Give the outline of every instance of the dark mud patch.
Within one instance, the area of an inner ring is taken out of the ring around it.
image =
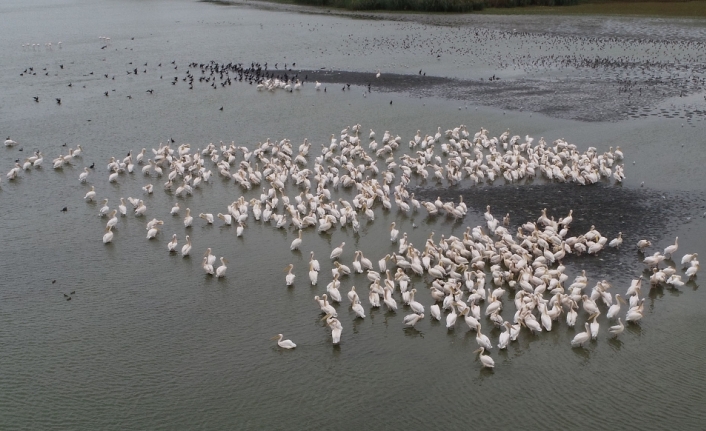
[[[668,83],[645,85],[643,89],[627,94],[618,91],[622,84],[609,78],[552,80],[525,78],[508,80],[496,79],[468,80],[433,76],[386,73],[376,78],[375,73],[327,70],[300,70],[295,72],[298,78],[329,84],[327,91],[349,91],[348,85],[369,88],[371,92],[402,93],[420,97],[439,97],[459,101],[460,107],[477,106],[490,106],[510,111],[527,111],[540,113],[552,117],[593,122],[616,121],[638,116],[677,114],[677,109],[663,113],[654,111],[652,107],[669,95],[674,95],[675,91]],[[706,110],[703,115],[694,111],[689,115],[706,118]]]
[[[664,249],[656,246],[679,225],[691,222],[693,217],[700,217],[706,210],[706,193],[666,192],[647,189],[633,189],[603,184],[584,187],[568,184],[547,184],[513,185],[464,188],[419,188],[413,192],[421,200],[435,201],[438,195],[443,201],[452,200],[457,203],[461,194],[469,210],[481,218],[486,210],[486,205],[490,205],[492,214],[500,221],[509,212],[510,224],[507,228],[514,236],[519,226],[529,221],[537,222],[543,208],[547,208],[547,216],[556,219],[565,217],[573,209],[573,219],[567,236],[577,236],[590,230],[592,225],[610,241],[622,231],[624,242],[620,249],[606,247],[596,256],[567,256],[562,263],[576,271],[584,269],[591,275],[612,282],[629,283],[630,279],[639,275],[646,268],[642,262],[645,256],[637,251],[636,244],[641,239],[649,239],[654,245],[645,251],[650,254]]]

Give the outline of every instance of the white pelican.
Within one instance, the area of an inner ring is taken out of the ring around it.
[[[623,241],[622,238],[622,232],[618,232],[618,237],[610,241],[609,246],[619,248]]]
[[[693,260],[698,258],[698,253],[695,253],[691,254],[686,254],[682,257],[681,262],[682,265],[685,266],[691,262]]]
[[[199,216],[201,218],[205,220],[206,220],[207,224],[213,224],[214,219],[213,214],[209,213],[200,213]]]
[[[290,340],[283,340],[283,334],[278,334],[278,335],[272,338],[272,340],[278,339],[277,343],[279,347],[286,349],[292,349],[296,347],[296,344]]]
[[[111,242],[113,238],[112,227],[108,226],[105,231],[105,233],[103,236],[103,242],[104,244],[109,243]]]
[[[622,298],[620,294],[615,295],[616,299],[616,303],[610,306],[610,307],[606,315],[607,318],[610,319],[616,317],[619,312],[621,307],[621,303],[625,305],[625,300]]]
[[[639,250],[640,251],[644,251],[644,249],[650,246],[651,246],[651,242],[643,239],[643,240],[638,241],[637,246],[637,247]]]
[[[583,347],[583,346],[586,342],[590,340],[591,336],[590,330],[588,321],[585,324],[585,332],[582,332],[575,335],[571,342],[572,347]]]
[[[342,330],[342,326],[339,320],[334,317],[329,313],[320,320],[326,320],[327,325],[328,325],[332,332],[332,342],[334,345],[340,343],[340,341]]]
[[[84,198],[86,200],[90,201],[94,201],[94,200],[96,196],[95,187],[93,186],[91,186],[91,190],[88,192],[86,194]]]
[[[365,314],[364,309],[358,299],[357,299],[353,302],[351,306],[352,310],[356,313],[357,317],[364,318],[365,318]]]
[[[599,312],[589,317],[589,321],[592,317],[593,321],[593,322],[590,323],[590,326],[591,338],[595,340],[597,338],[599,330],[599,324],[597,321],[597,317],[599,316]]]
[[[193,218],[190,214],[190,208],[186,208],[186,214],[183,222],[185,227],[191,227],[193,222]]]
[[[290,246],[290,250],[295,251],[293,250],[298,250],[300,246],[302,243],[302,231],[303,230],[299,229],[298,234],[298,238],[294,239],[291,244]]]
[[[170,214],[174,216],[174,215],[178,215],[178,214],[180,210],[180,206],[178,202],[177,201],[171,209]]]
[[[425,310],[424,311],[424,306],[420,303],[416,301],[415,302],[414,296],[416,292],[416,289],[412,289],[410,292],[410,296],[409,305],[413,312],[417,314],[423,314]]]
[[[433,304],[430,308],[431,316],[435,319],[439,321],[440,321],[441,317],[441,313],[438,304]]]
[[[169,252],[176,252],[178,243],[177,236],[176,234],[173,234],[172,240],[168,243],[167,247]]]
[[[451,308],[451,312],[446,316],[446,325],[447,329],[453,329],[455,325],[458,316],[454,308],[453,303],[450,308]]]
[[[113,209],[115,210],[112,210],[108,216],[109,216],[109,219],[107,223],[106,227],[114,227],[117,225],[118,219],[116,215],[117,215],[117,210]]]
[[[510,333],[511,327],[510,323],[506,321],[503,324],[504,329],[507,329],[501,333],[499,337],[498,346],[498,348],[502,350],[503,349],[507,348],[508,345],[510,340]]]
[[[339,258],[343,251],[343,247],[345,246],[345,242],[342,242],[342,243],[340,246],[333,249],[330,256],[330,259],[334,260]]]
[[[191,242],[189,235],[186,235],[186,244],[182,247],[181,252],[182,256],[184,257],[188,256],[190,252],[192,247]]]
[[[290,264],[284,269],[289,272],[288,273],[285,278],[286,280],[286,285],[289,286],[293,285],[295,277],[296,276],[292,272],[294,265]]]
[[[118,205],[118,209],[121,215],[122,216],[126,216],[127,210],[124,198],[121,197],[120,200],[120,204]]]
[[[413,314],[406,315],[404,318],[404,322],[405,326],[412,327],[414,327],[418,321],[424,318],[424,314],[411,313]]]
[[[213,275],[214,273],[213,267],[212,265],[208,263],[208,257],[204,256],[202,263],[202,267],[205,272],[209,275]]]
[[[399,232],[395,227],[395,222],[393,222],[391,223],[390,232],[390,239],[393,243],[397,241],[397,239]]]
[[[317,261],[314,257],[314,253],[312,250],[310,253],[310,260],[311,268],[315,271],[320,271],[320,266],[318,260]]]
[[[146,213],[147,208],[142,200],[139,200],[138,202],[138,206],[135,208],[134,212],[136,216],[144,215],[145,211]]]
[[[348,292],[347,296],[349,300],[352,303],[356,303],[354,302],[359,301],[359,297],[356,291],[355,290],[355,286],[351,286],[351,290]]]
[[[481,325],[479,322],[477,329],[477,331],[476,340],[479,346],[488,350],[492,349],[492,345],[488,337],[481,332],[482,328],[481,329]]]
[[[157,226],[154,226],[149,229],[146,237],[147,239],[151,239],[155,238],[159,230]]]
[[[220,257],[221,266],[220,264],[220,266],[216,268],[216,275],[218,278],[223,277],[225,277],[225,275],[227,268],[226,263],[227,265],[227,261],[224,257]]]
[[[86,182],[89,172],[90,172],[88,167],[84,167],[84,172],[82,172],[79,176],[79,182],[83,183]]]
[[[678,237],[676,237],[675,242],[674,244],[669,246],[664,249],[663,255],[667,258],[671,258],[671,255],[677,251],[678,249]]]
[[[103,201],[103,205],[100,209],[99,212],[99,216],[101,216],[102,217],[107,215],[110,209],[109,208],[107,204],[108,203],[108,199],[104,199]]]
[[[477,350],[473,352],[475,353],[479,353],[479,359],[480,359],[483,366],[483,367],[490,368],[494,368],[494,360],[488,355],[484,355],[484,347],[481,347]]]
[[[623,332],[625,327],[624,326],[620,318],[618,318],[618,325],[612,326],[609,328],[609,332],[615,336],[617,337],[617,336]]]

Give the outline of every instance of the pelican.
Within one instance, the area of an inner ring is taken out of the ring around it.
[[[89,192],[87,192],[84,198],[84,200],[90,201],[94,201],[94,200],[96,196],[95,187],[93,186],[91,186],[91,188]]]
[[[178,202],[177,201],[171,209],[170,214],[174,216],[174,215],[178,215],[178,214],[180,210],[180,206]]]
[[[207,224],[213,224],[214,218],[212,214],[210,213],[200,213],[199,216],[201,218],[205,220],[206,220]]]
[[[352,310],[356,313],[357,317],[364,318],[365,318],[365,313],[363,308],[359,300],[357,298],[354,303],[351,304],[351,306]]]
[[[182,256],[184,257],[188,256],[190,252],[192,247],[191,242],[189,235],[186,235],[186,244],[182,247],[181,252]]]
[[[146,238],[148,239],[152,239],[156,237],[156,236],[159,231],[158,227],[155,225],[148,230]]]
[[[185,227],[191,227],[193,222],[193,218],[190,214],[190,208],[186,208],[186,214],[183,222]]]
[[[481,332],[482,328],[481,329],[481,325],[479,322],[477,329],[477,331],[476,340],[479,346],[488,350],[492,349],[492,345],[488,337]]]
[[[624,326],[620,318],[618,318],[618,325],[612,326],[609,328],[609,332],[615,336],[616,337],[621,334],[624,330]]]
[[[450,308],[451,308],[451,312],[446,316],[446,325],[447,329],[453,329],[455,325],[458,316],[454,308],[453,303]]]
[[[105,231],[105,233],[103,236],[103,243],[106,244],[112,242],[113,237],[112,228],[111,226],[108,226]]]
[[[620,303],[625,304],[625,300],[622,298],[620,294],[615,295],[616,299],[616,303],[610,306],[610,307],[606,315],[607,318],[610,319],[616,317],[620,310],[621,306]]]
[[[494,368],[494,360],[489,355],[485,355],[483,354],[485,350],[484,347],[480,347],[480,348],[473,352],[475,353],[479,353],[479,359],[480,359],[483,366],[483,367],[490,368]]]
[[[147,209],[142,200],[139,200],[138,202],[138,206],[135,208],[134,212],[136,216],[144,215]]]
[[[118,205],[118,209],[121,215],[122,216],[126,216],[127,210],[127,209],[124,198],[121,197],[120,200],[120,204]]]
[[[332,343],[335,345],[340,343],[340,339],[342,330],[342,327],[339,320],[334,317],[330,313],[325,316],[320,320],[326,320],[327,325],[328,325],[332,332]]]
[[[393,222],[391,223],[390,232],[390,238],[391,242],[395,243],[397,240],[397,239],[399,232],[395,227],[395,222]]]
[[[84,172],[82,172],[79,176],[79,182],[84,183],[86,182],[88,174],[90,172],[88,167],[84,167]]]
[[[177,236],[176,234],[173,234],[172,240],[168,243],[167,247],[169,252],[176,252],[178,243]]]
[[[439,306],[437,304],[433,304],[430,308],[431,316],[438,321],[440,321],[441,317],[441,314]]]
[[[622,238],[622,232],[618,232],[618,237],[610,241],[609,246],[612,247],[619,248],[623,241]]]
[[[110,209],[109,208],[107,204],[108,203],[108,199],[104,199],[103,201],[103,205],[100,209],[99,212],[99,216],[102,217],[107,215]]]
[[[298,238],[294,239],[292,242],[290,246],[290,249],[291,251],[298,250],[300,246],[302,243],[302,231],[303,230],[299,229],[298,234]]]
[[[334,260],[339,258],[343,251],[343,247],[345,246],[345,242],[342,242],[342,243],[340,246],[333,249],[330,256],[330,259]]]
[[[412,327],[414,327],[418,321],[424,318],[424,314],[411,313],[413,314],[406,315],[404,318],[404,322],[405,326]]]
[[[118,219],[116,215],[117,215],[117,210],[112,210],[109,215],[109,219],[107,223],[106,227],[114,227],[117,225]]]
[[[216,257],[216,256],[212,254],[212,250],[209,246],[203,256],[207,258],[207,262],[209,265],[213,265],[215,263]]]
[[[216,275],[218,278],[223,277],[225,277],[225,275],[227,268],[226,263],[227,265],[227,261],[224,257],[220,257],[221,266],[220,264],[220,266],[216,268]]]
[[[599,312],[589,317],[589,320],[593,318],[593,322],[590,325],[591,338],[595,340],[597,337],[599,330],[599,324],[597,321],[597,317],[599,316]]]
[[[311,268],[315,271],[320,271],[320,266],[318,260],[317,261],[314,257],[314,253],[312,250],[310,253],[310,260]]]
[[[575,335],[571,342],[571,347],[582,347],[591,338],[591,334],[588,321],[585,324],[585,332],[582,332]]]
[[[210,265],[208,262],[208,257],[204,256],[202,263],[202,267],[205,272],[209,275],[213,275],[214,273],[213,267],[211,263]]]
[[[642,252],[646,248],[650,246],[651,246],[651,242],[643,239],[643,240],[638,241],[637,246],[638,250]]]
[[[678,249],[678,237],[676,237],[675,242],[674,244],[669,246],[664,249],[663,255],[667,258],[671,258],[671,255],[677,251]]]
[[[296,344],[290,340],[283,340],[283,334],[278,334],[278,335],[272,338],[272,340],[278,339],[277,343],[279,347],[286,349],[294,349],[296,346]]]
[[[289,286],[293,285],[295,277],[295,274],[291,273],[294,266],[293,264],[290,264],[284,269],[288,271],[288,273],[285,278],[286,280],[286,285]]]
[[[508,345],[510,340],[510,334],[511,326],[509,322],[505,321],[503,324],[503,326],[506,330],[501,333],[499,339],[498,344],[498,348],[502,350],[503,349],[507,348]]]

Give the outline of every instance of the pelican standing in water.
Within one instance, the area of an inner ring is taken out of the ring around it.
[[[218,278],[225,277],[225,275],[227,268],[226,263],[227,265],[227,261],[224,257],[220,257],[221,266],[219,266],[216,270],[216,275]]]
[[[296,276],[292,272],[294,265],[290,264],[284,269],[289,272],[288,273],[285,278],[286,280],[286,285],[289,286],[293,285],[295,277]]]
[[[189,235],[186,235],[186,241],[187,243],[182,247],[181,252],[182,256],[184,257],[188,256],[190,252],[192,247],[191,242]]]
[[[296,346],[296,344],[290,340],[283,340],[283,334],[278,334],[278,335],[272,338],[272,340],[278,339],[277,343],[279,347],[286,349],[294,349]]]
[[[494,368],[494,360],[489,355],[485,355],[483,354],[485,350],[484,347],[480,347],[480,348],[473,352],[475,353],[479,353],[479,359],[480,359],[483,366],[483,367],[488,368]]]
[[[169,242],[167,246],[170,253],[172,252],[176,252],[178,243],[177,236],[176,234],[173,234],[172,240]]]
[[[325,316],[320,320],[326,320],[327,324],[331,330],[332,338],[332,343],[335,345],[340,343],[340,341],[342,330],[342,326],[337,318],[333,317],[330,313]]]

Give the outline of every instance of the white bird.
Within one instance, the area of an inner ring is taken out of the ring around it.
[[[103,242],[104,244],[109,243],[112,241],[113,237],[112,227],[108,226],[105,231],[105,233],[103,236]]]
[[[413,314],[406,315],[404,318],[404,322],[405,326],[412,327],[414,327],[418,321],[424,318],[424,314],[411,313]]]
[[[178,214],[180,210],[180,206],[178,202],[174,204],[174,205],[171,209],[170,214],[173,215],[178,215]]]
[[[617,337],[619,335],[623,332],[625,327],[624,326],[620,318],[618,318],[618,325],[612,326],[609,328],[609,332],[615,336]]]
[[[300,246],[302,243],[302,231],[303,230],[299,229],[298,234],[298,238],[294,239],[291,244],[290,246],[290,250],[295,251],[293,250],[298,250]]]
[[[390,232],[390,239],[393,243],[397,241],[397,239],[399,232],[395,227],[395,222],[393,222],[391,223]]]
[[[622,238],[622,232],[618,232],[618,237],[610,241],[609,246],[619,248],[623,241]]]
[[[289,286],[293,285],[295,277],[296,276],[292,272],[294,265],[290,264],[284,269],[288,271],[288,273],[285,278],[286,280],[286,285]]]
[[[321,319],[326,321],[327,325],[328,325],[332,332],[332,342],[334,345],[340,343],[340,340],[342,331],[342,327],[339,320],[334,317],[330,314],[328,314]]]
[[[176,252],[178,243],[177,236],[176,234],[173,234],[172,240],[168,243],[167,247],[169,252]]]
[[[201,218],[205,220],[206,220],[207,224],[213,224],[214,219],[213,214],[209,213],[200,213],[199,216]]]
[[[479,353],[479,359],[480,359],[483,366],[483,367],[490,368],[494,368],[494,360],[488,355],[484,355],[484,347],[481,347],[477,350],[473,352],[475,353]]]
[[[187,243],[182,247],[181,252],[182,256],[184,257],[188,256],[190,252],[192,247],[191,242],[189,235],[186,236],[186,241]]]
[[[667,258],[671,258],[671,255],[677,251],[678,249],[678,237],[676,237],[675,242],[674,244],[669,246],[664,249],[663,255]]]
[[[103,205],[100,209],[99,212],[99,216],[102,217],[107,215],[110,209],[109,208],[107,204],[108,203],[108,199],[104,199],[103,201]]]
[[[345,246],[345,242],[342,242],[342,243],[340,246],[333,249],[330,255],[330,259],[334,260],[339,258],[343,251],[343,247]]]
[[[283,334],[279,334],[271,339],[274,339],[272,340],[278,339],[277,343],[279,347],[286,349],[292,349],[296,348],[296,344],[290,340],[283,340]]]
[[[585,324],[585,332],[582,332],[575,335],[571,342],[571,347],[582,347],[586,342],[590,340],[591,336],[590,330],[588,321]]]
[[[211,263],[210,265],[208,262],[208,257],[204,256],[202,263],[202,267],[205,272],[209,275],[213,275],[214,273],[213,267]]]
[[[218,278],[223,277],[225,277],[225,275],[227,268],[226,263],[227,265],[227,261],[224,257],[220,257],[221,266],[220,264],[220,266],[216,268],[216,275]]]
[[[351,307],[358,317],[363,318],[365,318],[365,314],[364,309],[361,304],[359,300],[355,299],[357,300],[351,305]]]
[[[193,222],[193,218],[190,214],[190,208],[186,208],[186,214],[183,222],[185,227],[191,227]]]
[[[79,176],[79,181],[82,183],[86,182],[88,174],[90,172],[88,167],[84,167],[84,172],[82,172]]]
[[[476,339],[476,340],[479,346],[484,348],[488,350],[492,349],[492,345],[488,337],[481,332],[481,325],[479,322],[477,330]]]
[[[91,186],[91,190],[85,194],[84,200],[92,201],[94,200],[96,196],[95,187],[93,186]]]
[[[440,321],[441,317],[440,306],[439,308],[438,304],[433,304],[430,308],[431,316],[435,319],[439,321]]]

